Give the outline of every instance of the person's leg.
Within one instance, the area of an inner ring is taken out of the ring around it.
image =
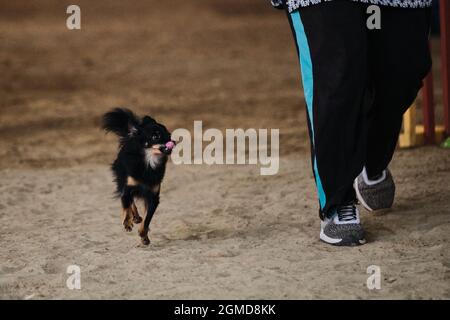
[[[413,102],[422,84],[422,80],[428,72],[431,66],[431,60],[428,42],[431,10],[425,9],[381,8],[381,30],[369,31],[369,62],[374,99],[369,115],[366,161],[364,171],[355,179],[354,186],[358,199],[368,211],[390,208],[394,202],[395,194],[395,183],[387,167],[391,160],[396,146],[402,122],[402,115]]]
[[[357,3],[332,1],[300,9],[288,15],[297,47],[302,71],[302,77],[308,117],[312,151],[312,163],[318,191],[322,219],[331,214],[336,207],[354,200],[355,196],[352,186],[353,181],[363,168],[366,152],[365,148],[366,138],[366,113],[365,106],[367,82],[367,37],[365,7]]]
[[[408,9],[383,7],[381,11],[381,30],[374,30],[369,32],[369,62],[374,91],[374,102],[370,111],[367,142],[367,152],[365,164],[368,177],[377,177],[386,169],[393,155],[401,128],[403,114],[414,101],[422,85],[422,81],[429,71],[431,66],[431,59],[429,49],[429,34],[431,13],[430,9]]]

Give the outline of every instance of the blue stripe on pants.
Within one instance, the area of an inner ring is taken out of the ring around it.
[[[311,149],[315,150],[315,146],[313,114],[313,89],[314,85],[313,78],[313,69],[309,46],[303,24],[300,16],[300,12],[298,10],[290,13],[292,21],[296,40],[299,51],[299,59],[301,67],[302,80],[307,107],[307,111],[311,129],[311,137],[313,148]],[[323,209],[326,203],[326,197],[322,185],[318,169],[317,160],[315,154],[314,155],[313,166],[321,209]]]

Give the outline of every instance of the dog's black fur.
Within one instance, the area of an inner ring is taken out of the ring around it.
[[[142,223],[139,229],[139,234],[144,245],[150,244],[148,237],[149,225],[159,203],[160,186],[164,176],[168,157],[172,150],[166,147],[167,142],[172,141],[170,132],[162,125],[149,116],[145,116],[141,119],[128,109],[122,108],[117,108],[103,115],[102,126],[105,131],[115,133],[119,138],[119,151],[116,159],[111,166],[117,187],[116,193],[121,199],[123,210],[123,224],[126,231],[131,231],[134,223]],[[144,200],[146,208],[146,215],[143,222],[137,211],[134,201],[137,197]]]

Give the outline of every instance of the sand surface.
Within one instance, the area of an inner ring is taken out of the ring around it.
[[[153,243],[148,247],[140,247],[136,229],[127,234],[121,229],[119,202],[111,200],[110,174],[105,166],[81,166],[51,170],[6,170],[0,185],[1,234],[0,295],[4,298],[83,298],[265,298],[450,298],[450,257],[448,248],[450,225],[448,201],[450,172],[450,164],[441,161],[445,151],[431,148],[426,151],[400,152],[393,167],[399,189],[395,206],[392,211],[375,215],[363,212],[362,218],[368,232],[368,245],[356,248],[334,248],[318,241],[319,222],[317,218],[315,195],[307,159],[291,157],[282,161],[279,175],[261,178],[256,167],[242,167],[170,166],[163,188],[161,204],[153,222],[150,237]],[[82,290],[68,290],[65,285],[67,265],[80,265]],[[366,286],[368,265],[379,265],[382,273],[382,290],[369,291]]]
[[[398,191],[394,209],[375,215],[362,211],[362,221],[368,232],[368,245],[355,248],[335,248],[318,241],[319,223],[315,190],[310,168],[308,139],[295,50],[285,17],[261,1],[218,0],[205,2],[201,7],[189,1],[173,0],[165,2],[78,1],[82,9],[82,31],[68,31],[65,26],[65,4],[60,1],[42,1],[34,5],[26,1],[0,1],[0,185],[0,299],[139,298],[233,299],[240,298],[288,299],[307,298],[450,298],[450,154],[448,150],[432,147],[398,151],[392,165]],[[120,224],[120,202],[112,198],[113,186],[108,166],[116,152],[116,140],[98,129],[100,114],[117,105],[130,106],[140,114],[150,114],[171,128],[192,128],[194,120],[202,120],[206,128],[280,128],[281,165],[278,175],[261,177],[257,166],[217,166],[169,165],[162,189],[161,203],[152,224],[149,247],[140,247],[136,229],[126,234]],[[68,265],[78,265],[81,269],[81,290],[69,290],[66,286]],[[366,270],[371,264],[381,267],[381,290],[368,290]]]

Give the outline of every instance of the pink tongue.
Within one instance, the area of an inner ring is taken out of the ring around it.
[[[166,143],[165,146],[166,148],[170,150],[173,149],[175,145],[173,141],[170,141]]]

